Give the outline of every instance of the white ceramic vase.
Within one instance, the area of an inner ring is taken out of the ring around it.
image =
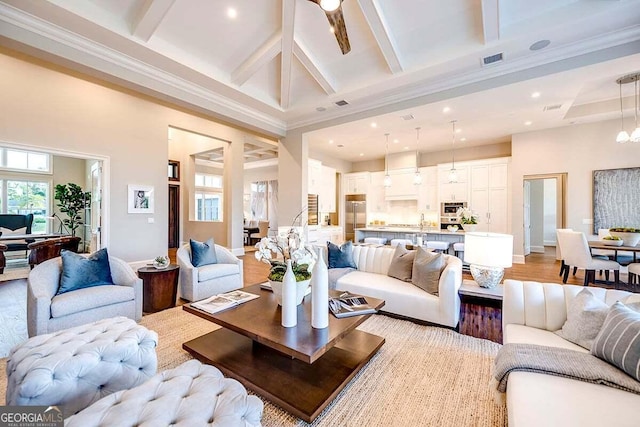
[[[465,232],[472,232],[476,231],[477,225],[478,224],[461,224],[462,227]]]
[[[312,289],[312,318],[311,323],[313,328],[320,329],[328,327],[329,323],[329,314],[328,301],[329,297],[328,286],[328,270],[322,254],[322,248],[318,248],[318,259],[313,268],[312,273],[311,285]]]
[[[301,304],[311,283],[311,279],[296,282],[296,304],[299,305]],[[273,292],[277,301],[278,305],[282,305],[282,294],[283,282],[269,280],[270,285]]]
[[[291,260],[287,260],[287,268],[282,283],[282,301],[281,308],[282,316],[281,323],[283,327],[295,327],[297,324],[297,306],[296,302],[297,296],[296,281],[291,264]]]

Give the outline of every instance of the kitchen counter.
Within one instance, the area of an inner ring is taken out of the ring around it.
[[[424,240],[439,241],[444,241],[452,243],[464,242],[464,232],[462,229],[455,232],[444,230],[432,229],[434,230],[423,229],[421,232],[419,227],[403,227],[381,226],[371,226],[363,228],[357,228],[355,231],[355,242],[363,242],[366,237],[386,238],[388,242],[394,239],[405,239],[407,234],[422,234]]]
[[[423,228],[421,231],[419,227],[403,227],[381,226],[368,226],[370,227],[358,228],[354,231],[361,231],[365,232],[369,231],[374,232],[381,232],[402,233],[413,234],[411,233],[434,234],[446,234],[453,235],[464,234],[464,230],[460,229],[456,232],[452,232],[447,230],[442,230]]]

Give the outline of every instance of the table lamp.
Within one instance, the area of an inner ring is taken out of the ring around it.
[[[513,241],[513,235],[483,232],[469,232],[465,234],[464,261],[470,264],[470,271],[474,279],[479,286],[487,288],[493,288],[502,281],[504,273],[504,268],[512,266]]]

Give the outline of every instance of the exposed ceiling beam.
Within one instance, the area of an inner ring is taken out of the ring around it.
[[[314,60],[306,49],[300,45],[298,41],[294,40],[293,52],[294,54],[306,69],[318,83],[327,94],[334,94],[336,91],[335,86],[319,68],[318,61]]]
[[[281,63],[281,88],[280,104],[283,109],[289,108],[290,98],[291,75],[293,56],[294,32],[295,0],[283,0],[282,5],[282,40]]]
[[[156,30],[175,1],[176,0],[146,0],[139,9],[132,23],[132,34],[136,37],[146,42],[148,42],[151,37]]]
[[[231,73],[231,83],[241,86],[262,67],[267,64],[277,56],[281,49],[281,42],[282,34],[279,30],[256,50],[241,64]]]
[[[499,0],[481,0],[482,13],[483,27],[484,43],[488,44],[499,40],[500,36],[499,17]]]
[[[394,40],[392,38],[378,6],[377,5],[377,0],[358,0],[361,9],[370,27],[380,49],[392,73],[400,73],[403,69]]]

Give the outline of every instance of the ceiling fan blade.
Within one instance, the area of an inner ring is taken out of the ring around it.
[[[342,7],[341,5],[339,8],[332,12],[325,12],[328,20],[332,28],[337,41],[343,54],[343,55],[349,53],[351,49],[343,14]]]

